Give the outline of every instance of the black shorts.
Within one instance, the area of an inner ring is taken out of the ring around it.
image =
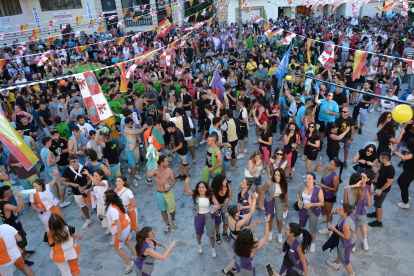
[[[336,201],[336,196],[332,198],[328,199],[324,196],[324,202],[333,203],[337,202]]]
[[[319,132],[320,134],[321,132],[324,133],[325,131],[325,122],[323,121],[319,121],[318,119],[318,124],[320,125]]]
[[[313,150],[309,147],[311,146],[306,146],[305,149],[304,154],[307,158],[307,159],[311,161],[315,161],[318,155],[319,150]]]
[[[166,131],[163,138],[164,138],[165,145],[169,145],[171,142],[171,133],[170,133],[167,131]]]
[[[388,193],[389,192],[382,192],[380,196],[376,195],[374,197],[374,202],[373,206],[377,208],[382,208],[382,205]],[[374,191],[378,188],[374,187]]]
[[[19,242],[17,242],[18,247],[22,249],[26,247],[27,246],[26,231],[25,233],[24,229],[22,229],[17,233],[21,236],[22,240]]]
[[[232,142],[229,142],[231,146],[232,151],[231,158],[234,159],[236,158],[236,154],[237,154],[236,150],[235,150],[238,143],[238,140],[236,140]]]
[[[242,140],[246,137],[247,127],[241,127],[239,140]]]

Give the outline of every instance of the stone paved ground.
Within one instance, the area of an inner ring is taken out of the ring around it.
[[[139,227],[150,226],[155,230],[157,240],[167,244],[175,238],[180,241],[166,261],[157,261],[152,276],[211,276],[221,275],[220,271],[231,261],[233,254],[229,244],[224,242],[220,245],[216,245],[217,259],[212,259],[210,251],[210,243],[205,235],[202,239],[204,254],[198,255],[192,213],[191,215],[192,201],[184,190],[184,182],[177,182],[173,190],[175,195],[178,229],[172,229],[170,233],[164,234],[163,230],[165,226],[155,200],[155,186],[149,187],[142,180],[138,188],[131,187],[137,199],[139,214]],[[366,252],[362,250],[362,237],[358,240],[356,253],[352,253],[351,262],[357,275],[377,276],[382,275],[394,276],[413,275],[412,257],[414,252],[413,212],[400,209],[396,206],[400,199],[400,190],[396,182],[403,169],[397,167],[400,158],[395,157],[391,161],[396,168],[396,176],[391,190],[384,204],[383,228],[368,228],[368,239],[370,250]],[[71,206],[61,209],[65,219],[85,237],[79,243],[83,251],[79,256],[82,275],[103,275],[110,276],[121,275],[125,265],[110,244],[110,236],[106,236],[92,210],[93,222],[89,228],[81,231],[83,214],[71,196],[66,199],[72,201]],[[49,276],[60,275],[58,268],[49,257],[50,247],[43,242],[43,225],[31,209],[26,207],[27,212],[20,218],[28,235],[28,249],[36,250],[36,254],[29,259],[35,263],[32,269],[36,275]],[[346,270],[342,265],[338,272],[326,266],[325,260],[336,258],[336,253],[322,252],[321,248],[328,236],[318,235],[316,253],[306,253],[311,276],[347,276]],[[348,160],[349,169],[343,173],[344,184],[341,184],[338,194],[338,202],[343,198],[343,187],[353,172],[351,161],[356,152],[375,137],[376,123],[380,113],[369,113],[362,135],[355,134]],[[254,261],[258,276],[266,275],[265,266],[268,262],[278,271],[282,263],[283,255],[278,253],[275,247],[280,246],[276,241],[275,233],[273,242],[268,242],[255,254]],[[296,192],[305,171],[304,162],[299,158],[295,167],[294,181],[289,190],[289,215],[283,223],[298,222],[298,214],[292,208]],[[201,172],[204,164],[206,144],[196,151],[197,162],[191,165],[191,181],[190,186],[194,189],[195,183],[201,179]],[[227,173],[228,179],[232,180],[234,194],[231,202],[236,202],[237,191],[244,176],[244,168],[248,162],[248,157],[238,161],[238,171]],[[254,234],[260,238],[264,235],[264,211],[257,210],[253,219],[260,219],[261,225],[254,228]],[[252,144],[255,139],[254,129],[250,128],[248,147],[249,154],[259,146]],[[179,171],[174,158],[170,165],[176,176]],[[140,165],[139,171],[140,175],[145,175],[145,165]],[[323,165],[327,164],[328,159],[324,150],[323,155]],[[273,144],[273,150],[283,142],[279,141]],[[19,271],[14,274],[18,276],[24,275]],[[321,173],[317,173],[317,179],[321,179]],[[318,229],[322,229],[326,225],[318,225]],[[123,171],[128,171],[124,162]],[[339,221],[337,216],[333,222]],[[277,228],[275,223],[274,234]]]

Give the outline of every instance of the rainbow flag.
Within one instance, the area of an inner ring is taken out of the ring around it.
[[[0,110],[0,123],[2,127],[0,129],[0,141],[6,146],[7,146],[11,153],[16,157],[26,170],[30,170],[34,166],[38,160],[36,156],[26,143],[20,136],[12,126],[1,109]]]
[[[82,46],[76,47],[77,52],[81,52],[89,48],[89,45],[84,45],[86,46]]]
[[[128,11],[128,8],[124,8],[123,11],[123,17],[125,17]]]
[[[21,28],[21,34],[22,36],[25,30],[28,26],[28,24],[25,24],[20,26]]]
[[[118,46],[122,45],[126,38],[126,36],[124,37],[122,37],[118,40],[117,45],[120,45]]]
[[[6,59],[0,59],[0,74],[2,70],[7,61]]]
[[[168,16],[172,15],[171,14],[171,7],[168,5],[167,4],[166,11]]]
[[[101,32],[105,27],[105,25],[100,25],[97,31],[97,33]]]
[[[50,47],[58,37],[59,36],[54,36],[50,38],[46,43],[47,46]]]
[[[209,8],[209,12],[213,11],[212,10],[212,6],[213,8],[212,4]]]
[[[40,29],[34,29],[33,31],[33,35],[31,37],[32,40],[36,40],[37,39],[40,32]]]
[[[82,19],[83,16],[77,16],[76,19],[76,25],[79,25],[81,23]]]
[[[368,53],[364,51],[356,51],[355,55],[353,72],[352,79],[353,81],[359,76],[363,73],[366,73],[367,71],[366,66],[365,68],[365,63]]]
[[[119,67],[120,73],[120,77],[121,81],[119,89],[120,92],[127,92],[127,83],[126,78],[125,63],[123,62],[119,63],[117,65],[118,69]]]
[[[308,39],[307,42],[307,47],[306,45],[307,51],[307,58],[309,63],[311,63],[310,47],[311,47],[313,41],[312,39]]]
[[[89,28],[91,28],[94,23],[95,23],[97,19],[91,19],[89,24],[88,27]]]

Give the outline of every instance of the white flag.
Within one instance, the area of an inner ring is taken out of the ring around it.
[[[118,21],[117,28],[118,28],[122,27],[121,26],[124,22],[124,20],[123,20],[119,22]]]
[[[41,57],[39,61],[37,62],[37,66],[40,66],[44,65],[45,62],[49,59],[51,55],[48,53],[44,53]],[[32,62],[35,63],[36,65],[36,62]]]
[[[85,32],[83,31],[76,31],[75,34],[75,38],[81,37],[79,36]]]
[[[332,44],[328,45],[324,51],[318,59],[324,67],[330,70],[332,69],[334,61],[334,45],[330,45]]]

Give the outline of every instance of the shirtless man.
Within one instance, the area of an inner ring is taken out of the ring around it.
[[[142,122],[145,122],[145,115],[144,110],[149,104],[146,100],[142,98],[138,92],[134,92],[132,95],[132,97],[134,101],[134,107],[137,108],[141,116]]]
[[[171,216],[172,220],[173,228],[176,229],[177,227],[177,223],[175,219],[175,202],[174,195],[172,189],[176,182],[174,177],[173,172],[168,166],[169,162],[165,155],[161,155],[157,162],[158,166],[156,170],[147,170],[147,178],[151,179],[153,176],[157,184],[156,198],[159,209],[160,208],[162,216],[166,224],[166,227],[164,231],[167,234],[170,230],[170,225],[168,216],[167,209]]]

